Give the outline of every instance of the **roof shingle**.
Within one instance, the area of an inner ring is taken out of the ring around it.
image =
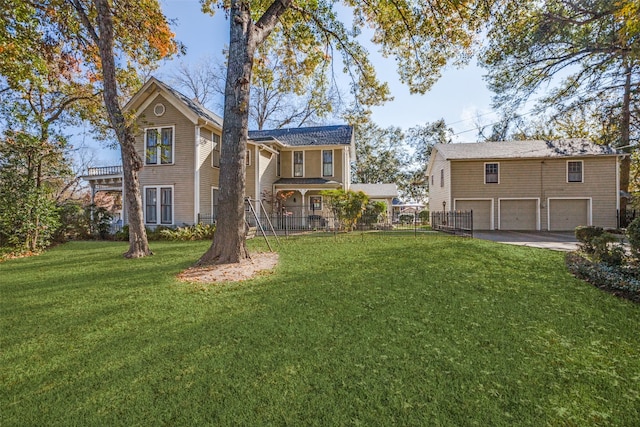
[[[287,146],[292,146],[296,147],[303,146],[345,145],[351,145],[353,133],[353,128],[348,125],[336,125],[332,126],[309,127],[267,130],[261,130],[249,131],[249,139],[264,142],[276,140]]]
[[[500,159],[523,158],[584,157],[610,155],[616,155],[620,153],[611,147],[595,144],[585,139],[563,139],[552,141],[534,140],[520,141],[498,142],[442,144],[436,144],[434,148],[447,160]]]

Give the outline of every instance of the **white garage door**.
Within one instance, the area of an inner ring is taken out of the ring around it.
[[[455,205],[456,210],[466,211],[473,210],[473,230],[491,230],[491,210],[492,200],[456,200]]]
[[[549,229],[555,231],[569,231],[573,230],[578,226],[589,225],[589,199],[551,199],[549,202],[549,211],[550,225]]]
[[[537,200],[527,199],[523,199],[521,200],[500,200],[499,205],[500,212],[499,214],[500,222],[499,226],[501,230],[537,230]]]

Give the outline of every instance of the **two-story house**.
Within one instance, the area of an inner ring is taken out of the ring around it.
[[[222,118],[159,80],[152,77],[125,106],[125,112],[134,116],[136,125],[136,148],[145,164],[139,175],[144,211],[144,219],[147,226],[179,226],[216,220],[219,189],[219,172],[221,152],[224,148],[221,143]],[[348,190],[350,183],[350,164],[355,158],[353,127],[346,125],[302,128],[250,131],[246,155],[246,196],[251,200],[259,215],[267,215],[274,212],[276,206],[297,219],[302,227],[330,212],[320,193],[324,190],[342,188]],[[100,183],[99,174],[85,177],[93,183]],[[287,194],[286,200],[275,203],[278,194]]]
[[[550,141],[521,141],[454,144],[438,144],[434,146],[427,171],[430,186],[429,207],[430,212],[442,210],[473,210],[474,230],[546,230],[550,231],[571,230],[580,225],[593,225],[616,228],[619,206],[619,162],[622,155],[610,147],[601,146],[579,139]]]

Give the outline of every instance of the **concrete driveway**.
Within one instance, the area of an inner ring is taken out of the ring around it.
[[[538,232],[504,231],[474,231],[472,237],[501,243],[526,246],[549,249],[559,251],[575,251],[578,243],[575,237],[574,232],[570,231],[566,232]]]

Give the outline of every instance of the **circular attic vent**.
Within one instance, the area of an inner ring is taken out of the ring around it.
[[[165,106],[161,103],[159,103],[155,105],[153,110],[155,115],[158,116],[162,116],[165,112]]]

